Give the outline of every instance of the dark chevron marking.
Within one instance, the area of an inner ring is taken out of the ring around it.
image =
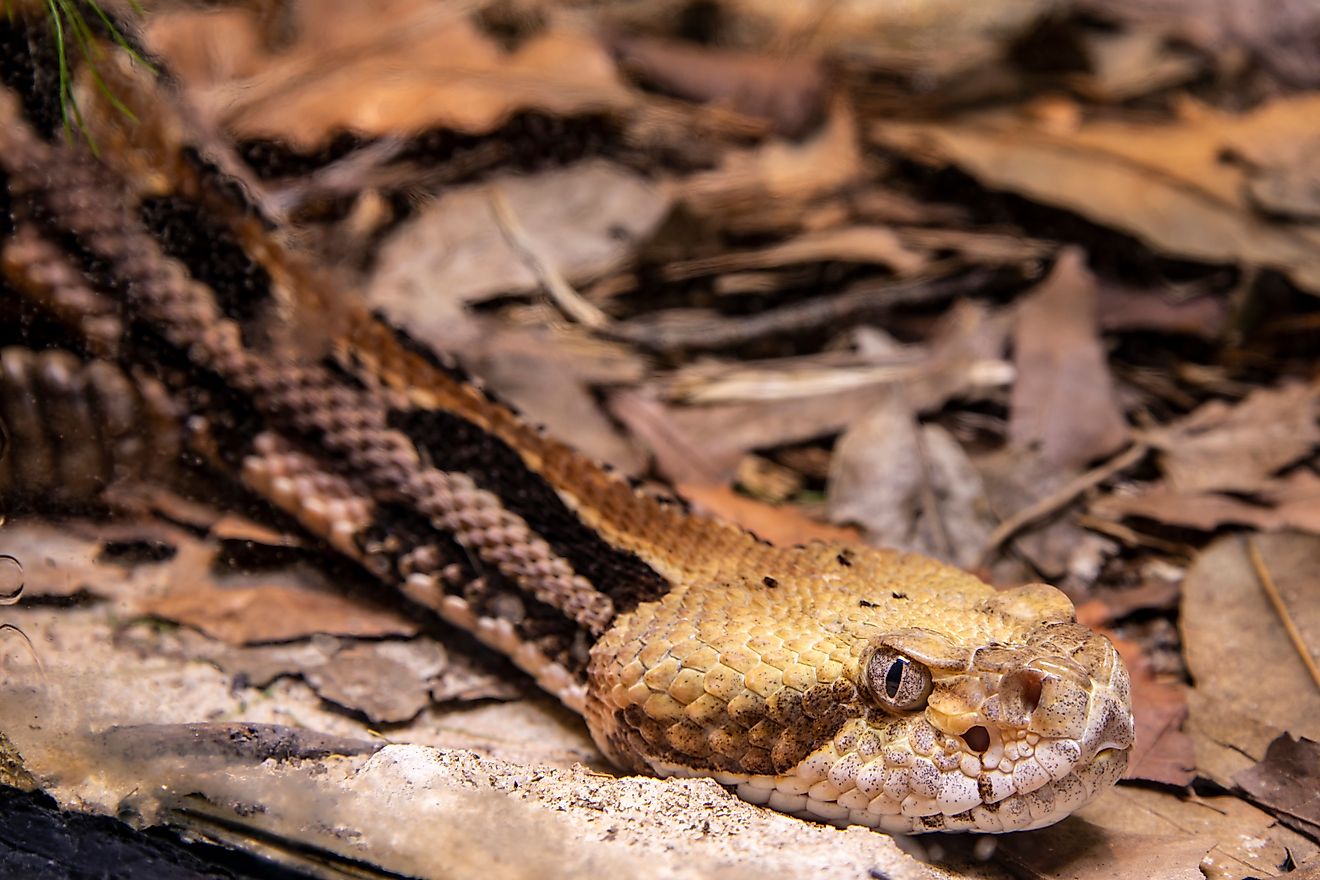
[[[458,415],[446,411],[414,409],[390,411],[390,426],[405,433],[420,449],[425,450],[436,468],[468,474],[480,487],[498,496],[507,508],[522,518],[552,549],[600,591],[608,595],[619,612],[630,611],[640,603],[659,599],[669,591],[671,584],[633,553],[610,546],[600,535],[577,518],[543,476],[528,468],[519,454],[506,442]]]

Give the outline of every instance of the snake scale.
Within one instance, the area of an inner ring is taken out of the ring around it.
[[[299,520],[308,531],[405,595],[497,649],[584,718],[599,748],[621,768],[664,775],[712,777],[748,800],[796,815],[905,833],[942,830],[1000,832],[1041,827],[1065,817],[1116,781],[1125,767],[1134,732],[1127,672],[1109,641],[1077,623],[1068,598],[1042,583],[999,592],[971,575],[918,555],[831,544],[776,548],[733,526],[647,495],[525,422],[451,362],[349,299],[288,246],[229,147],[193,119],[162,66],[145,67],[103,38],[98,72],[138,121],[111,107],[83,64],[72,80],[88,139],[63,136],[56,53],[43,4],[21,4],[0,26],[0,305],[23,345],[70,351],[7,349],[0,359],[0,412],[13,440],[0,491],[79,496],[148,472],[182,448]]]

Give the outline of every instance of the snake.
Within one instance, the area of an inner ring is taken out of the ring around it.
[[[11,442],[0,493],[82,498],[127,479],[149,479],[159,459],[185,454],[293,519],[328,550],[350,559],[423,610],[477,636],[582,717],[600,751],[623,771],[716,780],[750,802],[798,816],[904,834],[937,831],[996,833],[1040,828],[1068,816],[1121,778],[1134,742],[1130,679],[1108,638],[1080,624],[1066,594],[1044,583],[999,590],[967,572],[916,554],[837,543],[779,546],[633,484],[529,423],[454,361],[362,304],[296,247],[229,143],[196,118],[162,60],[143,65],[100,29],[97,70],[74,66],[81,131],[66,137],[54,35],[41,3],[18,3],[0,29],[0,303],[29,329],[0,355],[0,414]]]

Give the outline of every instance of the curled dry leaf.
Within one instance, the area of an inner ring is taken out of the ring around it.
[[[1253,800],[1314,836],[1320,836],[1320,742],[1303,737],[1297,739],[1287,734],[1283,734],[1270,743],[1264,760],[1250,768],[1233,775],[1234,782],[1251,796]]]
[[[615,36],[607,42],[624,70],[656,88],[688,99],[726,106],[744,115],[769,120],[778,132],[789,137],[799,136],[821,117],[826,96],[827,78],[824,67],[817,58],[783,57],[725,50],[657,38],[637,36]]]
[[[409,0],[353,6],[329,0],[309,0],[301,5],[296,41],[280,52],[265,50],[256,13],[232,8],[222,20],[205,11],[183,10],[153,17],[148,44],[176,64],[196,103],[241,139],[267,138],[310,150],[346,130],[368,137],[443,128],[474,134],[488,133],[518,111],[534,109],[557,115],[626,110],[636,98],[619,79],[613,61],[595,39],[576,31],[548,30],[533,37],[513,52],[505,52],[461,13],[461,6],[446,7]]]
[[[1004,835],[998,847],[999,860],[1007,864],[1013,876],[1030,880],[1109,880],[1113,878],[1145,877],[1154,880],[1206,880],[1200,868],[1204,856],[1214,845],[1214,838],[1207,835],[1159,835],[1125,832],[1091,825],[1074,818],[1029,835]]]
[[[1311,0],[1277,0],[1264,4],[1247,0],[1082,0],[1076,6],[1107,19],[1125,22],[1141,30],[1152,31],[1225,55],[1245,49],[1285,83],[1302,88],[1320,86],[1320,60],[1316,58],[1315,39],[1320,30],[1320,11]]]
[[[876,123],[870,134],[879,143],[921,159],[957,164],[988,186],[1017,192],[1041,203],[1066,208],[1099,223],[1133,234],[1158,252],[1209,263],[1236,262],[1246,266],[1278,269],[1309,292],[1320,294],[1320,229],[1311,224],[1281,221],[1260,214],[1250,203],[1246,183],[1252,171],[1232,159],[1231,152],[1248,150],[1254,144],[1304,141],[1316,135],[1320,98],[1311,94],[1277,100],[1240,117],[1203,108],[1186,109],[1182,116],[1164,123],[1139,124],[1123,121],[1092,121],[1064,131],[1010,112],[979,113],[944,123]]]
[[[447,658],[442,646],[427,639],[407,642],[386,642],[352,645],[336,652],[326,663],[304,670],[304,676],[321,697],[341,706],[361,712],[371,721],[379,723],[399,723],[411,719],[431,702],[431,681],[445,666]]]
[[[372,304],[386,309],[397,321],[423,337],[467,304],[503,294],[524,293],[540,289],[540,279],[519,255],[501,229],[490,200],[491,187],[497,187],[525,235],[541,254],[553,255],[555,269],[570,283],[586,282],[616,268],[631,257],[638,244],[649,237],[670,209],[668,192],[635,173],[598,159],[530,176],[504,175],[482,184],[451,189],[397,231],[382,245],[367,297]]]
[[[1132,517],[1151,519],[1165,524],[1211,531],[1228,524],[1251,526],[1266,532],[1294,529],[1320,535],[1320,477],[1310,471],[1301,470],[1281,479],[1264,481],[1253,494],[1258,501],[1248,501],[1233,495],[1208,492],[1180,492],[1162,485],[1136,495],[1110,494],[1095,500],[1090,507],[1091,514],[1111,520]]]
[[[1250,492],[1262,488],[1270,475],[1306,456],[1320,441],[1320,386],[1293,384],[1272,388],[1258,388],[1237,405],[1212,400],[1181,420],[1146,434],[1147,442],[1161,450],[1161,465],[1173,489],[1185,493],[1219,490]]]

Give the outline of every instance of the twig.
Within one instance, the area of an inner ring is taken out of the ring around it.
[[[552,263],[540,253],[517,219],[502,191],[496,184],[489,188],[489,200],[498,225],[507,242],[538,279],[558,308],[569,318],[592,329],[601,329],[612,322],[604,312],[577,293]]]
[[[1139,462],[1148,453],[1150,446],[1138,441],[1123,453],[1072,480],[1055,492],[1020,510],[999,524],[989,537],[974,569],[988,566],[991,558],[1001,545],[1025,527],[1055,512],[1070,503],[1078,496],[1112,476]]]
[[[939,302],[984,289],[994,276],[988,270],[975,270],[959,276],[935,280],[926,278],[895,282],[864,282],[850,287],[838,294],[816,297],[753,315],[732,317],[712,316],[706,320],[681,326],[639,319],[614,324],[609,331],[613,337],[657,351],[686,350],[710,350],[745,344],[775,335],[800,333],[858,323],[887,313],[896,307]]]
[[[1249,556],[1259,582],[1285,629],[1295,649],[1316,685],[1320,690],[1320,669],[1310,651],[1285,604],[1253,536],[1248,536],[1246,540]]]

